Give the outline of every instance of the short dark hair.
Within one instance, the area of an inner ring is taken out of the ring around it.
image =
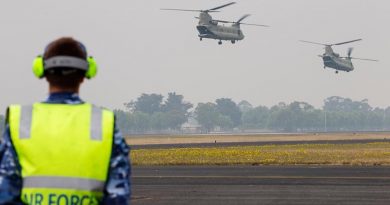
[[[50,43],[46,48],[43,57],[44,60],[57,56],[70,56],[80,58],[86,60],[87,58],[87,52],[84,46],[78,41],[70,37],[62,37]],[[45,71],[45,76],[49,83],[49,84],[66,89],[70,89],[78,87],[81,82],[85,76],[85,72],[79,69],[64,67],[57,68],[53,68]],[[65,76],[64,73],[68,73]]]

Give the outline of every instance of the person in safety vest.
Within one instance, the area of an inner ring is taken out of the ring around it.
[[[119,205],[125,205],[130,203],[130,175],[129,148],[116,126],[114,112],[83,101],[79,97],[79,88],[85,78],[90,79],[97,74],[97,65],[94,59],[88,56],[85,46],[80,42],[68,37],[64,37],[50,43],[46,48],[43,55],[36,58],[33,64],[33,72],[39,78],[45,78],[49,85],[49,96],[46,101],[29,105],[11,105],[7,110],[7,116],[4,135],[0,145],[0,204],[58,205],[96,205],[100,204]]]

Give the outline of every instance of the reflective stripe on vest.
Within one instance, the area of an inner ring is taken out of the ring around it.
[[[30,138],[32,115],[33,106],[29,105],[25,106],[21,106],[21,115],[19,129],[19,138],[22,139],[26,139]],[[92,106],[92,113],[90,129],[91,127],[91,139],[94,140],[102,140],[102,110],[95,106]]]
[[[19,138],[22,139],[26,139],[30,138],[31,127],[32,115],[33,106],[32,105],[28,105],[26,106],[22,106],[21,111],[21,116],[19,128]]]
[[[39,177],[35,176],[33,177],[27,177],[23,178],[23,187],[26,188],[35,188],[64,189],[81,190],[102,192],[104,188],[105,182],[96,180],[79,178],[61,177]]]
[[[91,126],[91,139],[93,140],[97,140],[101,141],[102,139],[102,113],[101,109],[97,108],[96,106],[92,106],[92,112],[91,123],[90,128]]]
[[[114,131],[114,116],[113,112],[88,104],[73,105],[37,103],[31,106],[14,105],[9,107],[8,118],[10,129],[11,139],[16,151],[21,167],[23,182],[21,198],[25,204],[33,204],[37,201],[42,204],[50,204],[56,200],[59,205],[79,202],[83,204],[99,204],[102,198],[105,184],[108,174]]]

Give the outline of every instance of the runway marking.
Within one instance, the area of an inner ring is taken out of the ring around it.
[[[354,179],[358,180],[365,179],[390,180],[390,176],[388,177],[326,177],[306,176],[150,176],[144,175],[146,176],[132,176],[132,178],[173,178],[171,179],[180,178],[191,178],[206,179],[217,178],[224,179],[222,178],[237,179]]]

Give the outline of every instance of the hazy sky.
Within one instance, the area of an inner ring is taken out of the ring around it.
[[[173,91],[184,95],[186,100],[194,103],[213,101],[217,98],[229,97],[237,102],[244,99],[255,105],[273,105],[281,101],[289,103],[294,100],[306,101],[318,107],[323,106],[323,99],[335,95],[361,100],[367,98],[372,106],[390,106],[390,31],[389,27],[390,15],[390,0],[236,0],[237,4],[222,10],[223,12],[212,14],[217,19],[236,20],[245,13],[253,14],[245,22],[271,25],[271,28],[243,27],[246,39],[233,45],[227,42],[220,46],[213,39],[200,42],[197,36],[195,13],[161,11],[160,8],[206,9],[230,2],[229,0],[112,0],[36,0],[32,1],[10,0],[2,0],[0,8],[1,41],[0,54],[2,60],[0,72],[0,109],[4,110],[9,103],[25,104],[45,99],[47,94],[47,86],[45,81],[34,78],[31,69],[32,59],[41,53],[48,42],[62,36],[71,36],[85,43],[89,51],[98,61],[100,70],[97,78],[86,82],[81,91],[82,98],[110,108],[122,108],[123,103],[135,99],[142,93],[160,93],[164,95]],[[361,37],[365,41],[333,48],[344,56],[349,46],[356,47],[353,56],[357,57],[381,59],[377,62],[354,61],[355,71],[336,75],[333,70],[323,70],[322,60],[316,56],[323,53],[323,47],[300,43],[300,39],[329,43],[351,40]]]

